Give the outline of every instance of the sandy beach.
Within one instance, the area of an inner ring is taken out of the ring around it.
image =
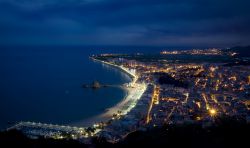
[[[119,103],[112,107],[107,109],[106,110],[105,112],[101,114],[85,120],[75,123],[74,123],[71,125],[84,127],[91,126],[95,123],[101,122],[105,122],[109,120],[114,116],[112,115],[116,113],[120,110],[122,115],[126,115],[136,104],[138,100],[139,100],[146,89],[146,84],[136,83],[137,79],[137,76],[132,73],[128,70],[123,67],[102,61],[94,59],[94,60],[120,69],[131,77],[132,79],[131,83],[133,87],[129,87],[123,86],[121,87],[126,93],[125,97],[119,102]]]

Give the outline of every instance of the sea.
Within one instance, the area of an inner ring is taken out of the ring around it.
[[[31,121],[45,123],[64,125],[70,125],[79,121],[96,116],[102,113],[108,108],[112,107],[123,99],[126,92],[119,88],[113,87],[97,89],[95,90],[81,87],[84,84],[89,84],[95,81],[105,84],[123,84],[131,81],[129,76],[119,70],[93,61],[88,57],[92,55],[106,53],[156,53],[163,49],[162,47],[152,47],[104,46],[0,46],[0,129],[3,130],[20,121]]]

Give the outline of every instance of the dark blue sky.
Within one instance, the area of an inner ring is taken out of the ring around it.
[[[136,45],[169,46],[191,46],[196,47],[200,46],[209,47],[226,47],[238,45],[245,45],[249,44],[250,38],[250,0],[0,0],[0,44],[4,45],[7,44],[18,45],[20,44],[43,45]]]

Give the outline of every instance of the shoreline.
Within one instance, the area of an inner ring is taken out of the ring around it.
[[[97,59],[96,59],[92,57],[90,57],[91,59],[97,62],[99,62],[110,66],[118,69],[122,71],[128,75],[132,80],[131,82],[135,82],[137,79],[137,76],[133,74],[123,67],[110,63]],[[135,78],[136,80],[134,80]]]
[[[86,127],[91,126],[96,123],[102,122],[106,122],[112,119],[113,115],[119,111],[123,112],[120,114],[125,115],[136,105],[136,104],[139,99],[140,99],[146,88],[146,85],[137,83],[136,82],[138,78],[137,76],[131,73],[126,69],[120,66],[103,61],[91,57],[92,60],[105,64],[112,67],[117,68],[124,72],[126,74],[131,78],[131,82],[130,83],[136,87],[127,87],[123,86],[120,88],[124,90],[126,94],[123,98],[123,99],[113,106],[109,108],[108,108],[103,112],[98,115],[85,119],[76,123],[71,123],[75,126],[77,126]]]

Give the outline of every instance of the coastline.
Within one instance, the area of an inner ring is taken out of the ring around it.
[[[136,104],[138,100],[139,100],[146,89],[146,85],[144,84],[136,83],[138,77],[123,67],[110,63],[96,59],[92,57],[90,58],[93,60],[119,69],[125,73],[131,78],[131,82],[130,83],[135,87],[128,87],[122,86],[121,89],[123,89],[126,94],[123,98],[122,100],[112,107],[108,108],[102,113],[98,115],[81,121],[76,123],[73,123],[74,126],[86,127],[91,126],[96,123],[101,122],[106,122],[112,119],[113,115],[119,111],[123,112],[120,114],[125,115],[136,105]]]
[[[96,59],[92,57],[89,57],[94,61],[99,62],[110,66],[116,68],[120,69],[122,71],[128,75],[132,80],[133,81],[130,81],[135,83],[137,79],[137,76],[133,74],[123,67],[110,63],[100,60]]]

